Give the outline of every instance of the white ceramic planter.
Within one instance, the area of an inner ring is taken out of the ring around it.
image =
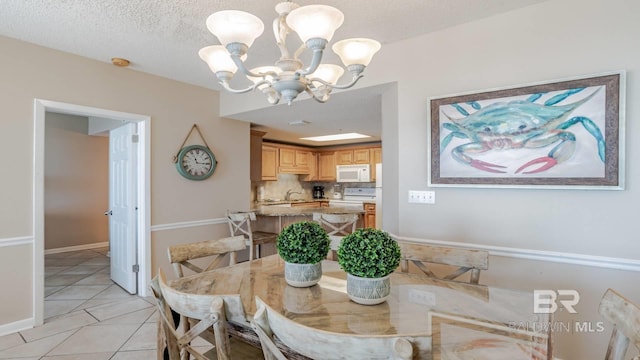
[[[347,294],[351,300],[357,303],[365,305],[375,305],[384,302],[390,294],[390,279],[389,275],[379,278],[366,278],[358,277],[347,273]]]
[[[320,279],[322,275],[321,261],[315,264],[298,264],[285,262],[285,268],[284,273],[286,282],[290,285],[296,287],[307,287],[315,285]]]

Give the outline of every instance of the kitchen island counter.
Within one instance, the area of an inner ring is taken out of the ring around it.
[[[316,207],[312,208],[306,207],[290,207],[267,205],[265,206],[257,206],[251,209],[257,216],[311,216],[315,213],[340,214],[365,214],[363,209],[336,207]]]
[[[362,209],[339,207],[317,207],[313,208],[303,207],[294,207],[272,206],[256,206],[251,209],[256,215],[256,222],[255,230],[278,233],[285,227],[293,223],[304,221],[312,221],[314,213],[337,214],[358,214],[359,219],[356,227],[359,228],[363,226],[364,216],[365,211]]]

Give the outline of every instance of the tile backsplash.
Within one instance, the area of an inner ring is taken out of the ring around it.
[[[346,183],[324,182],[307,182],[299,180],[299,175],[289,174],[278,174],[278,181],[266,181],[252,182],[251,191],[251,197],[252,201],[276,200],[284,200],[287,191],[291,189],[294,192],[299,192],[291,195],[291,199],[300,199],[311,200],[313,196],[312,192],[313,186],[319,185],[324,187],[325,198],[332,199],[334,191],[341,191],[346,187],[374,187],[376,183]]]

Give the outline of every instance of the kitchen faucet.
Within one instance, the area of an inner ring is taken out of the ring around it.
[[[291,195],[294,194],[302,194],[302,192],[292,191],[294,189],[289,189],[286,193],[285,197],[285,201],[290,201],[291,199]]]

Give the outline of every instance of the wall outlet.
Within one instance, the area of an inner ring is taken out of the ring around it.
[[[408,301],[412,303],[430,306],[436,306],[436,298],[435,294],[431,292],[414,289],[409,289],[408,294]]]
[[[418,191],[410,190],[409,192],[408,203],[430,204],[435,204],[435,192],[433,191]]]

